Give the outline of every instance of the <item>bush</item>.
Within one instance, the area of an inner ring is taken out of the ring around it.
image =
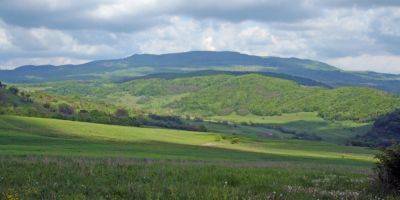
[[[232,137],[231,144],[235,144],[239,143],[240,139],[236,137],[234,137],[233,139]]]
[[[118,118],[128,118],[129,116],[129,114],[127,110],[122,108],[118,109],[117,109],[114,114],[115,117]]]
[[[12,94],[17,95],[19,91],[19,89],[13,86],[11,86],[11,88],[10,86],[8,90],[12,93]]]
[[[218,142],[222,140],[222,139],[221,135],[216,135],[215,137],[215,141]]]
[[[388,194],[386,193],[391,193],[400,194],[400,145],[396,145],[385,149],[379,154],[376,157],[378,160],[375,170],[376,176],[375,180],[376,184],[374,184],[380,188],[382,193]]]

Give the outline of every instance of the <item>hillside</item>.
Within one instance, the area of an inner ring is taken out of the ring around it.
[[[332,89],[325,87],[309,86],[290,80],[272,77],[260,74],[249,74],[239,75],[220,74],[212,75],[177,78],[143,78],[121,83],[91,82],[67,82],[42,84],[32,87],[43,88],[45,92],[58,95],[82,97],[94,101],[100,101],[128,108],[137,108],[149,112],[180,115],[184,114],[205,116],[234,114],[243,115],[251,114],[263,116],[278,115],[285,113],[308,112],[316,112],[322,117],[329,120],[371,121],[380,116],[400,107],[400,102],[398,97],[378,90],[360,87],[343,87]]]
[[[44,108],[40,105],[36,103],[34,103],[31,97],[31,93],[20,92],[18,88],[13,86],[8,86],[0,82],[0,114],[15,114],[17,113],[27,115],[31,112],[39,113],[43,113],[44,112]]]
[[[400,109],[396,110],[380,117],[374,122],[371,130],[367,134],[363,135],[359,135],[352,140],[353,145],[363,146],[384,147],[393,145],[400,144]]]
[[[226,52],[193,51],[191,52],[175,53],[158,55],[148,54],[136,54],[129,57],[120,59],[95,61],[78,65],[72,65],[54,66],[50,65],[38,66],[22,66],[13,70],[0,70],[0,80],[12,83],[33,83],[66,80],[96,80],[94,79],[116,80],[130,78],[154,73],[189,72],[201,70],[245,71],[270,72],[295,76],[310,79],[333,87],[346,86],[363,86],[372,87],[395,93],[400,93],[400,76],[389,74],[366,72],[349,72],[340,70],[325,63],[311,60],[294,58],[264,57],[243,54],[235,52]]]
[[[227,115],[233,112],[242,115],[250,114],[263,115],[278,115],[284,113],[306,112],[317,111],[324,119],[366,121],[371,120],[400,106],[400,102],[398,98],[381,91],[367,88],[348,87],[342,88],[332,89],[309,87],[302,86],[290,81],[258,75],[252,74],[232,78],[209,87],[202,89],[185,97],[169,105],[184,112],[197,112],[212,115]]]

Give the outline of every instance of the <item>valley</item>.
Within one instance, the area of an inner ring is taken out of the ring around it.
[[[163,64],[153,64],[159,56],[142,55],[120,61],[115,65],[108,61],[94,61],[86,71],[90,74],[92,69],[102,75],[95,78],[75,77],[71,66],[59,67],[60,73],[48,79],[33,81],[15,75],[13,80],[0,83],[0,197],[20,199],[114,198],[166,199],[243,199],[371,199],[378,198],[371,184],[379,148],[399,144],[400,138],[396,135],[400,98],[396,92],[383,91],[376,87],[366,87],[361,84],[331,84],[324,81],[275,70],[260,71],[260,66],[237,67],[241,64],[252,63],[256,58],[235,61],[235,71],[226,71],[229,67],[214,69],[214,62],[206,63],[202,69],[196,63],[197,52],[193,52],[193,57],[181,63],[192,70],[181,73],[168,69],[174,62],[167,64],[171,55],[161,56]],[[269,62],[304,70],[318,70],[324,73],[341,72],[326,64],[309,60],[268,58]],[[145,73],[115,78],[114,67],[127,67],[131,60],[141,64],[138,70],[147,65],[157,68],[166,67],[159,73]],[[52,79],[62,75],[64,70],[70,70],[71,79],[65,80],[61,77],[56,81]],[[21,72],[28,68],[32,72],[41,74],[38,67],[22,67]],[[103,70],[95,68],[98,64],[110,67]],[[264,58],[257,58],[259,63],[267,65]],[[396,199],[389,194],[386,199]],[[84,67],[75,66],[78,71]],[[230,62],[221,64],[231,66]]]

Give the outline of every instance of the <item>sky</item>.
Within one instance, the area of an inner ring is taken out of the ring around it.
[[[226,50],[264,56],[296,57],[319,60],[347,70],[366,70],[389,73],[400,73],[400,0],[217,0],[78,0],[0,0],[0,69],[9,69],[28,64],[76,64],[94,60],[120,58],[137,53],[152,53],[157,54],[196,50],[211,50],[215,51]]]

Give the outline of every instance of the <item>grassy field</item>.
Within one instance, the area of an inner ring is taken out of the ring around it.
[[[351,138],[357,135],[365,134],[369,129],[371,125],[368,123],[363,123],[351,121],[330,121],[320,118],[316,112],[299,112],[301,113],[284,114],[277,116],[263,116],[249,115],[241,116],[236,114],[223,116],[214,116],[209,118],[208,120],[216,122],[226,121],[238,124],[247,124],[252,125],[253,128],[257,129],[269,128],[276,131],[271,133],[286,139],[289,136],[283,132],[298,133],[303,133],[320,137],[322,141],[324,141],[339,144],[345,144]]]
[[[247,122],[245,123],[267,124],[281,124],[290,123],[290,122],[303,120],[304,121],[312,121],[319,122],[323,121],[323,119],[319,117],[318,117],[316,112],[300,112],[298,113],[284,114],[276,116],[266,116],[248,115],[242,116],[234,114],[222,116],[214,116],[210,117],[211,120],[222,121],[220,120],[225,120],[238,123]]]
[[[344,199],[372,199],[373,195],[368,192],[368,171],[359,168],[330,165],[320,165],[320,166],[279,162],[269,162],[246,164],[228,163],[214,163],[179,161],[141,160],[116,158],[100,159],[89,158],[31,157],[0,157],[0,199],[7,199],[228,199]]]
[[[294,140],[257,139],[213,133],[182,131],[162,129],[115,126],[49,119],[9,116],[0,116],[0,199],[115,199],[127,198],[142,199],[315,199],[360,199],[373,198],[368,191],[369,177],[374,160],[373,155],[376,151],[363,148],[340,146],[328,143]]]
[[[364,148],[346,147],[337,148],[337,145],[325,143],[295,140],[255,140],[245,137],[234,137],[227,135],[212,133],[171,130],[166,129],[142,128],[106,125],[62,120],[9,116],[0,116],[1,137],[0,142],[0,154],[6,154],[22,155],[31,154],[44,155],[48,154],[59,155],[102,156],[124,156],[140,158],[171,158],[211,160],[220,159],[228,160],[253,161],[283,160],[282,161],[307,159],[318,161],[334,162],[367,163],[373,161],[371,154],[373,151]],[[239,141],[235,145],[233,140]]]

